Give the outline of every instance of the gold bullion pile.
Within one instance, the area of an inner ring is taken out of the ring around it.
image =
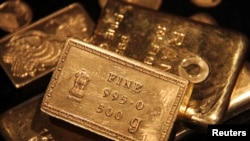
[[[42,141],[46,140],[53,141],[85,140],[92,141],[102,140],[141,141],[158,141],[177,140],[190,130],[206,129],[207,125],[218,124],[246,110],[247,98],[242,99],[250,89],[247,81],[250,76],[249,65],[245,58],[247,47],[247,38],[241,33],[220,27],[212,17],[203,13],[187,18],[157,11],[155,7],[151,9],[124,1],[111,0],[104,2],[101,14],[96,24],[90,18],[84,8],[78,3],[74,3],[60,10],[29,25],[19,29],[0,39],[0,64],[17,89],[29,84],[49,73],[53,73],[46,91],[3,114],[1,118],[1,131],[6,139],[16,141]]]

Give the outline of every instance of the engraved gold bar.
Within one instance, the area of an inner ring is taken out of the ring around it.
[[[174,74],[181,76],[196,84],[195,85],[189,102],[183,103],[188,105],[181,107],[179,116],[184,120],[193,123],[204,126],[221,122],[228,105],[230,97],[244,59],[247,48],[247,38],[242,34],[238,32],[219,27],[216,27],[166,13],[162,13],[134,6],[120,1],[110,0],[101,13],[97,26],[91,39],[91,43],[101,47],[132,58]],[[187,95],[186,101],[189,99]]]
[[[180,105],[183,100],[184,95],[191,92],[192,83],[182,77],[171,74],[164,71],[135,60],[79,40],[70,37],[65,43],[64,49],[58,62],[46,92],[42,103],[41,110],[51,116],[55,117],[91,131],[111,139],[127,141],[164,141],[168,139],[177,116]]]
[[[72,141],[111,141],[108,139],[97,135],[81,128],[74,126],[73,125],[51,117],[40,111],[40,106],[44,93],[41,93],[35,97],[26,101],[2,114],[0,120],[0,127],[1,135],[3,135],[4,139],[10,141]]]
[[[22,87],[42,77],[47,74],[52,72],[60,55],[63,45],[64,41],[67,36],[72,36],[84,40],[88,39],[91,35],[94,28],[94,24],[92,20],[88,15],[84,8],[78,3],[74,3],[45,17],[24,28],[21,29],[14,33],[8,35],[1,39],[0,40],[0,63],[2,67],[17,89],[18,88]]]

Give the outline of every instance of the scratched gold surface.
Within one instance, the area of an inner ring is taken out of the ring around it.
[[[250,86],[249,82],[250,78],[250,65],[248,61],[246,61],[241,69],[240,73],[238,77],[234,88],[230,98],[229,104],[227,108],[227,110],[223,117],[223,122],[227,122],[228,120],[232,120],[232,119],[249,110],[250,109],[249,105],[250,95]],[[177,127],[179,129],[177,129],[175,137],[175,141],[183,141],[187,140],[187,138],[194,136],[196,133],[197,135],[197,129],[194,130],[190,125],[187,125],[182,123],[182,124]],[[244,123],[244,120],[248,120],[247,118],[242,118],[243,120],[241,121],[239,121],[234,119],[231,124],[235,124]],[[201,133],[205,133],[207,132],[206,128],[205,130],[200,130]]]
[[[50,117],[44,113],[40,111],[40,106],[44,93],[42,93],[35,97],[22,103],[19,105],[7,111],[1,115],[0,122],[1,132],[5,139],[9,141],[67,141],[71,140],[78,141],[110,141],[109,139],[102,137],[83,129],[77,127],[57,119]]]
[[[245,111],[249,110],[249,106],[250,92],[248,80],[250,80],[250,65],[249,63],[246,59],[241,69],[240,73],[238,77],[232,93],[230,99],[228,107],[226,113],[223,117],[223,121],[226,122],[231,119],[236,117],[240,114],[245,112]],[[181,123],[177,128],[178,128],[175,136],[175,141],[178,141],[187,140],[187,138],[194,136],[196,130],[192,130],[190,126]],[[190,18],[197,21],[217,26],[219,26],[215,19],[210,15],[206,13],[197,13],[188,18]]]
[[[114,140],[155,141],[164,141],[168,139],[178,113],[179,108],[185,94],[191,92],[189,88],[193,85],[189,81],[178,76],[167,73],[161,70],[144,64],[138,61],[122,56],[118,54],[70,37],[65,43],[64,50],[54,71],[52,78],[48,87],[41,106],[42,111],[52,116],[68,122],[75,125],[86,129]]]
[[[84,40],[88,39],[92,33],[94,26],[93,22],[80,4],[74,3],[44,18],[39,20],[32,24],[21,29],[17,32],[8,35],[0,40],[0,55],[1,53],[0,63],[3,68],[15,86],[15,87],[20,88],[49,73],[53,70],[56,63],[60,55],[62,49],[63,43],[67,36],[72,36]]]
[[[225,115],[223,119],[224,121],[232,118],[246,111],[250,108],[248,104],[250,97],[250,85],[248,82],[249,79],[250,81],[250,66],[249,61],[245,60],[245,61],[242,67],[238,76],[237,80],[230,98],[230,101]],[[197,21],[207,23],[213,25],[219,26],[214,18],[209,15],[205,13],[199,13],[192,15],[190,18]]]
[[[220,122],[227,108],[232,91],[244,60],[247,47],[247,38],[242,34],[238,32],[197,22],[181,17],[165,13],[156,12],[141,8],[119,1],[113,1],[111,0],[103,10],[99,19],[97,26],[91,39],[91,42],[96,45],[156,67],[160,68],[168,72],[179,75],[195,83],[192,95],[186,109],[181,109],[180,113],[180,117],[189,122],[201,125],[214,124]]]

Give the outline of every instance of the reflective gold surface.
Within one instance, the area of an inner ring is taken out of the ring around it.
[[[194,135],[196,130],[193,130],[187,127],[187,125],[184,125],[186,124],[180,121],[181,122],[177,125],[176,126],[176,130],[177,128],[176,133],[174,139],[174,141],[185,141],[185,139],[187,140],[191,140],[188,138],[193,135],[193,133]],[[197,132],[201,132],[203,131],[199,131]]]
[[[218,25],[217,21],[210,15],[208,13],[200,12],[202,13],[197,13],[189,17],[190,19],[201,22],[213,25]]]
[[[250,82],[249,84],[250,76],[250,66],[249,62],[246,61],[241,69],[239,76],[237,79],[236,84],[233,90],[230,100],[229,106],[228,106],[226,114],[223,117],[223,122],[227,122],[226,121],[236,117],[240,114],[250,109],[249,100],[250,102]],[[175,136],[175,141],[184,141],[189,137],[195,134],[196,133],[197,135],[197,129],[192,130],[190,125],[180,124],[180,126],[178,126],[178,129]],[[198,133],[204,133],[205,135],[206,130],[199,130]],[[244,122],[242,121],[234,121],[235,123],[233,124],[238,124],[238,122]]]
[[[176,74],[188,79],[195,84],[191,99],[185,112],[180,111],[180,116],[187,121],[197,124],[204,125],[217,123],[221,121],[228,105],[230,97],[245,56],[247,45],[247,38],[240,33],[222,28],[196,22],[180,17],[169,14],[161,13],[144,9],[118,1],[110,1],[103,10],[98,22],[94,35],[91,39],[91,42],[96,45],[115,52],[159,68],[171,73]]]
[[[250,97],[250,82],[249,84],[250,76],[250,65],[248,61],[246,59],[238,77],[232,93],[230,99],[229,105],[226,113],[223,117],[223,121],[226,122],[226,121],[236,117],[240,114],[250,109],[249,105]],[[191,137],[195,134],[197,134],[197,130],[194,130],[190,129],[191,127],[186,125],[182,123],[176,128],[178,128],[175,136],[175,141],[184,141]],[[197,21],[213,25],[218,25],[214,18],[209,15],[205,13],[199,13],[192,15],[190,18]],[[204,133],[204,129],[203,131],[199,131]]]
[[[204,8],[210,8],[218,6],[222,1],[223,0],[190,0],[191,2],[197,6]]]
[[[162,0],[153,0],[155,1],[149,0],[122,0],[129,3],[136,4],[136,5],[152,9],[156,10],[159,9],[160,5],[161,7]],[[98,0],[99,4],[101,7],[102,8],[107,4],[108,0]]]
[[[226,113],[224,116],[224,120],[227,120],[236,116],[239,114],[244,112],[250,109],[249,103],[250,99],[250,82],[249,84],[250,76],[250,65],[248,61],[246,60],[244,63],[243,67],[241,69],[240,73],[238,77],[231,96],[229,105]],[[199,13],[189,17],[192,19],[201,22],[207,23],[213,25],[218,25],[214,18],[209,15],[205,13]]]
[[[73,36],[80,39],[84,40],[89,38],[92,33],[94,26],[93,22],[80,4],[75,3],[68,6],[38,21],[12,34],[6,36],[0,40],[0,56],[1,54],[0,63],[1,65],[13,83],[17,88],[19,88],[49,73],[53,70],[56,63],[60,55],[62,49],[63,43],[67,36]]]
[[[0,28],[8,32],[12,32],[24,26],[27,26],[31,22],[33,14],[31,9],[29,5],[24,2],[20,0],[8,0],[5,2],[1,3],[0,8],[0,18],[1,16],[0,24]]]
[[[16,107],[9,110],[2,114],[0,122],[1,129],[1,133],[5,136],[5,140],[12,141],[71,141],[69,140],[76,141],[108,141],[110,140],[85,130],[69,124],[54,118],[52,118],[45,114],[40,111],[40,105],[42,100],[43,94],[39,94],[39,95],[29,100],[24,102]]]
[[[230,99],[230,103],[226,114],[224,120],[229,119],[236,116],[241,113],[246,111],[250,109],[250,104],[249,106],[250,98],[250,82],[249,84],[250,76],[250,66],[249,62],[245,62],[245,63],[242,69],[238,78],[235,86]]]
[[[46,113],[50,115],[109,138],[116,140],[152,141],[167,140],[171,131],[179,110],[180,105],[183,99],[184,94],[189,93],[192,85],[188,80],[182,78],[144,64],[138,61],[122,56],[118,54],[69,37],[65,44],[64,50],[60,58],[49,85],[46,92],[41,109]]]

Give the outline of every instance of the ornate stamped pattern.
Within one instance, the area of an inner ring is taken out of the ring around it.
[[[83,33],[80,32],[86,32],[86,25],[84,22],[84,17],[79,14],[74,17],[64,16],[69,19],[56,28],[55,34],[51,34],[47,33],[37,30],[29,30],[21,34],[16,35],[11,38],[8,44],[6,44],[7,50],[3,55],[3,61],[6,63],[11,64],[11,69],[13,76],[17,77],[24,78],[28,76],[35,77],[37,72],[41,72],[46,70],[50,66],[54,66],[57,61],[62,50],[61,45],[64,41],[65,38],[69,35],[75,35],[79,36]],[[79,26],[83,30],[79,32],[78,28],[68,28],[68,25],[75,26]],[[48,22],[52,24],[56,22],[63,22],[53,19]]]
[[[81,6],[82,5],[74,3],[68,6],[24,28],[1,39],[0,42],[1,46],[3,46],[0,50],[1,55],[0,62],[4,70],[10,78],[16,87],[19,88],[39,78],[40,78],[53,71],[56,64],[63,48],[61,48],[66,38],[69,36],[82,39],[83,40],[87,40],[92,33],[94,24],[90,18]]]
[[[9,43],[5,46],[9,49],[3,54],[3,61],[6,63],[11,64],[11,69],[13,76],[23,78],[28,76],[35,77],[37,72],[46,70],[46,66],[50,66],[55,64],[61,52],[60,41],[52,39],[52,36],[38,30],[31,30],[19,35],[16,35],[11,38]]]
[[[43,101],[42,110],[51,115],[72,123],[83,128],[86,128],[97,133],[113,139],[137,141],[139,140],[148,141],[152,139],[152,135],[141,135],[141,128],[144,128],[145,123],[152,124],[147,121],[145,117],[141,117],[138,115],[134,117],[128,117],[128,114],[122,109],[122,105],[129,106],[131,110],[136,110],[138,113],[145,112],[155,105],[149,106],[146,99],[143,100],[132,98],[139,94],[145,94],[148,88],[141,84],[141,83],[125,77],[116,75],[115,73],[109,71],[108,76],[105,80],[112,88],[104,87],[103,92],[97,101],[100,101],[99,105],[94,105],[95,116],[97,117],[105,115],[107,119],[121,122],[128,127],[125,127],[126,131],[122,132],[118,131],[115,129],[104,125],[88,118],[72,112],[66,108],[60,106],[58,107],[54,105],[56,95],[57,87],[59,87],[59,83],[64,83],[60,78],[64,77],[66,79],[76,80],[76,74],[78,73],[82,73],[85,87],[87,91],[83,96],[81,104],[87,103],[89,96],[99,97],[91,90],[87,90],[92,87],[96,89],[97,83],[94,87],[90,85],[98,82],[93,78],[89,84],[88,81],[91,74],[88,73],[96,74],[88,70],[88,66],[84,67],[84,71],[81,69],[76,73],[69,75],[69,78],[62,76],[63,70],[67,69],[67,61],[72,54],[70,54],[72,50],[84,51],[92,54],[92,55],[114,63],[141,73],[149,77],[166,82],[179,88],[178,89],[174,89],[172,94],[175,95],[171,99],[171,107],[164,106],[160,109],[170,108],[168,113],[160,113],[161,116],[164,115],[163,125],[160,132],[157,140],[166,140],[169,135],[176,117],[179,106],[184,94],[188,87],[188,81],[177,76],[172,75],[151,67],[139,62],[134,62],[134,60],[130,60],[117,54],[80,41],[75,39],[69,38],[65,44],[63,53],[53,74],[52,78]],[[65,100],[67,107],[71,107],[70,101]],[[72,83],[67,89],[73,91]],[[129,97],[126,95],[125,91],[131,93]],[[113,101],[110,103],[105,103],[109,99]],[[118,107],[113,108],[114,105],[118,105]],[[70,95],[69,91],[66,96]],[[133,136],[133,134],[137,134],[137,136]],[[79,110],[78,108],[73,111]],[[94,69],[98,71],[98,68]],[[112,90],[114,86],[115,90]],[[153,137],[155,141],[156,137]]]

